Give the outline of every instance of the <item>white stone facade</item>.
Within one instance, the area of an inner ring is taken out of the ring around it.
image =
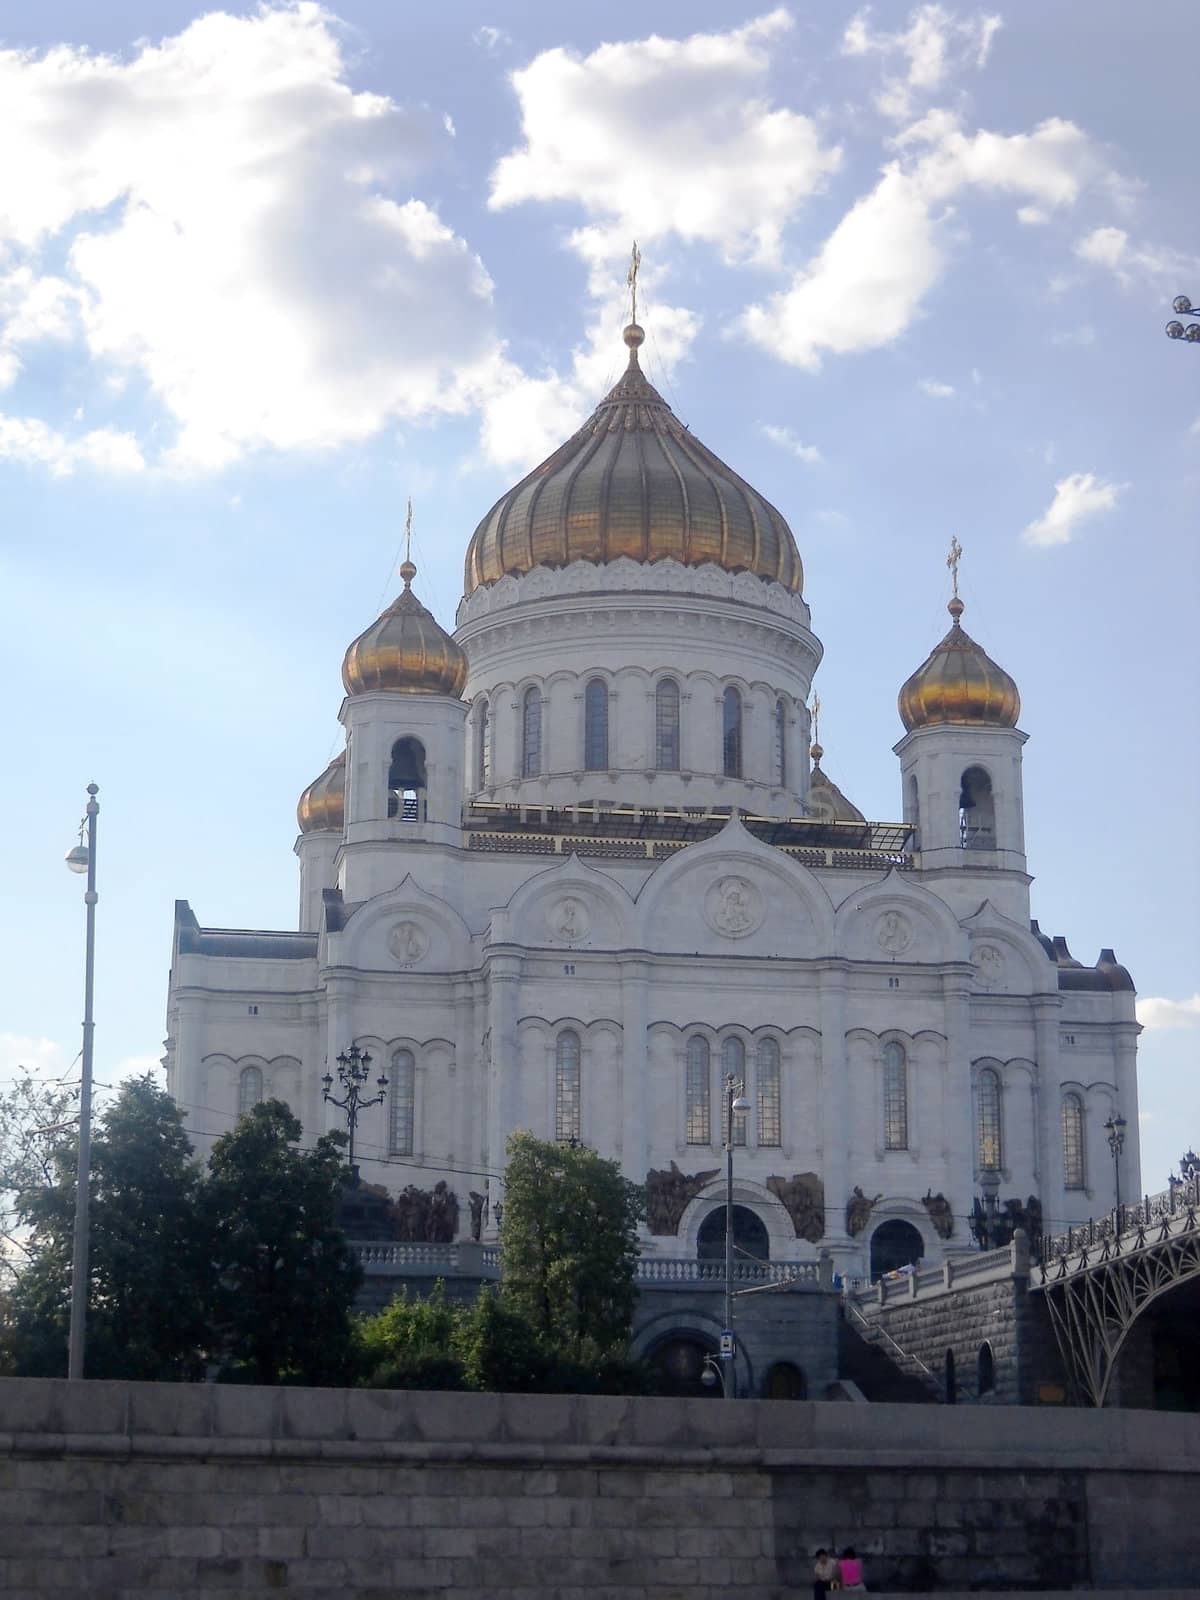
[[[722,1169],[722,1070],[743,1064],[750,1111],[735,1157],[736,1199],[763,1223],[772,1259],[808,1260],[827,1247],[844,1272],[866,1272],[876,1229],[899,1220],[918,1230],[926,1262],[974,1247],[966,1222],[986,1162],[998,1168],[1000,1199],[1039,1197],[1047,1227],[1082,1221],[1113,1203],[1113,1168],[1102,1125],[1115,1109],[1128,1120],[1121,1188],[1138,1193],[1135,995],[1114,962],[1084,969],[1031,932],[1021,796],[1021,731],[992,727],[922,727],[898,743],[897,811],[915,830],[906,843],[773,841],[768,819],[803,818],[809,771],[807,697],[821,654],[804,600],[752,575],[624,559],[509,577],[463,601],[456,637],[470,660],[464,699],[388,691],[348,697],[340,713],[349,741],[345,827],[302,835],[300,932],[285,934],[204,931],[181,904],[170,980],[169,1086],[197,1127],[224,1129],[259,1094],[287,1099],[311,1135],[342,1124],[342,1113],[322,1102],[321,1077],[352,1042],[366,1048],[391,1079],[386,1103],[363,1114],[356,1151],[363,1178],[394,1190],[446,1180],[457,1193],[466,1234],[471,1190],[488,1197],[484,1238],[494,1237],[506,1137],[523,1126],[546,1138],[576,1134],[639,1181],[674,1164],[689,1176]],[[675,1234],[645,1233],[647,1253],[695,1255],[704,1221],[724,1196],[724,1171],[688,1199]],[[388,760],[399,738],[421,741],[426,784],[407,813],[389,816]],[[824,1185],[824,1232],[802,1237],[770,1181],[811,1173]],[[958,805],[963,772],[979,768],[991,779],[987,822],[968,837]],[[848,1234],[846,1204],[857,1186],[874,1204],[862,1229]],[[955,1221],[947,1239],[934,1227],[923,1197],[945,1196]],[[603,685],[607,726],[587,725],[589,684]],[[667,679],[678,688],[678,720],[662,719],[657,687]],[[736,690],[741,721],[731,762],[726,690]]]

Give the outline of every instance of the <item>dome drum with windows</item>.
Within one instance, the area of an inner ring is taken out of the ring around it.
[[[645,334],[635,321],[623,331],[630,358],[625,373],[577,433],[498,500],[476,529],[466,553],[464,583],[466,595],[507,575],[521,575],[538,566],[563,567],[580,560],[602,565],[622,557],[649,564],[668,559],[693,567],[711,563],[731,572],[748,572],[800,594],[803,569],[795,540],[783,516],[684,427],[641,371],[637,353]]]

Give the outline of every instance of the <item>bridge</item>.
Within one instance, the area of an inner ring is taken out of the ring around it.
[[[1119,1356],[1136,1320],[1154,1301],[1191,1280],[1200,1281],[1200,1165],[1190,1152],[1181,1165],[1184,1177],[1172,1180],[1168,1189],[1061,1234],[1042,1238],[1040,1265],[1031,1273],[1029,1288],[1044,1297],[1061,1357],[1080,1398],[1099,1408],[1105,1405]]]

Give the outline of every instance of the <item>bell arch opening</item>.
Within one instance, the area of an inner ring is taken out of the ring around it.
[[[387,817],[407,822],[416,822],[425,820],[427,779],[425,747],[416,737],[407,736],[396,740],[392,747],[387,782]]]
[[[996,849],[994,799],[990,776],[982,767],[972,766],[963,771],[960,782],[959,812],[960,842],[962,849],[991,850]]]

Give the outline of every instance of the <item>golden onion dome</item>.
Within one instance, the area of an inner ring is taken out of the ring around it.
[[[866,819],[861,811],[853,805],[822,769],[820,764],[824,751],[819,743],[813,743],[809,749],[813,765],[810,776],[807,803],[809,813],[816,818],[828,821],[864,823]]]
[[[346,754],[344,748],[303,792],[297,805],[297,819],[300,830],[304,834],[321,830],[343,830],[345,809]]]
[[[1020,713],[1020,696],[1014,680],[962,629],[959,620],[965,607],[956,595],[947,606],[953,620],[951,629],[901,689],[898,698],[898,711],[907,730],[933,725],[952,724],[1015,727]]]
[[[601,564],[624,556],[647,564],[670,558],[690,567],[711,562],[731,572],[749,572],[800,593],[803,567],[793,535],[781,513],[694,437],[679,421],[641,371],[637,353],[645,334],[635,321],[623,331],[629,354],[627,370],[580,430],[497,502],[477,527],[466,553],[464,587],[467,594],[508,574],[522,574],[539,565],[562,567],[579,560]]]
[[[447,634],[411,591],[411,581],[417,570],[409,559],[399,568],[405,589],[389,608],[347,648],[341,672],[344,686],[349,696],[377,691],[398,691],[460,697],[467,676],[467,659],[461,647]]]

